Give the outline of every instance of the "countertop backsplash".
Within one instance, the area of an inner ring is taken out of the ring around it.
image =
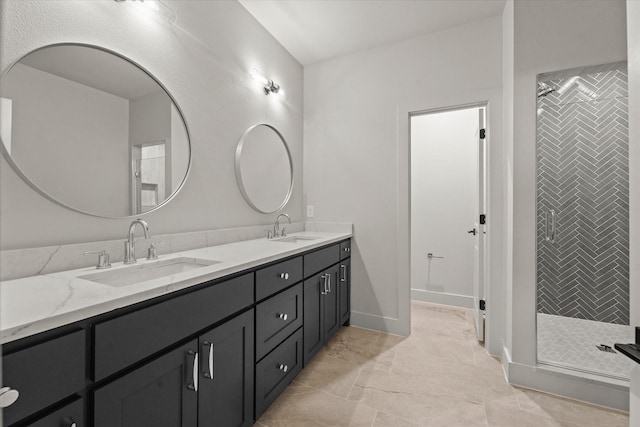
[[[92,266],[97,263],[97,254],[83,255],[84,252],[104,249],[109,253],[111,263],[123,262],[124,242],[127,238],[125,229],[122,239],[43,247],[4,251],[0,252],[0,280],[3,281]],[[159,255],[265,237],[267,232],[273,226],[265,225],[159,235],[154,235],[151,223],[151,238],[147,240],[136,235],[135,250],[137,259],[145,259],[150,242],[155,244]],[[297,222],[290,224],[284,224],[288,233],[304,231],[350,232],[352,225],[348,223],[314,222]]]

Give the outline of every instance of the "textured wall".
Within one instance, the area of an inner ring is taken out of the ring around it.
[[[543,80],[551,88],[569,87],[562,95],[557,90],[539,98],[537,158],[537,275],[538,279],[537,300],[539,312],[613,323],[629,324],[629,184],[628,93],[626,64],[617,64],[618,69],[599,71],[582,71],[576,81],[577,70],[565,76]],[[555,210],[557,217],[557,235],[554,243],[546,240],[546,215],[548,210]]]

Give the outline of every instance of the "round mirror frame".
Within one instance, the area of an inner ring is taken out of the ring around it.
[[[293,190],[294,182],[294,176],[293,163],[290,150],[286,141],[282,134],[273,126],[265,123],[260,123],[249,127],[249,128],[244,131],[240,138],[236,149],[235,158],[235,170],[236,180],[241,193],[247,203],[255,210],[261,213],[270,214],[277,212],[284,208],[290,199]],[[253,202],[247,192],[242,179],[241,166],[241,156],[246,137],[251,131],[260,126],[266,126],[276,133],[284,147],[288,158],[290,177],[291,175],[290,184],[287,193],[283,201],[275,210],[267,211],[260,208]]]
[[[119,53],[101,46],[77,42],[67,42],[63,43],[56,43],[43,46],[28,52],[13,63],[2,74],[0,79],[4,79],[9,72],[19,63],[30,54],[50,47],[71,46],[76,46],[90,48],[102,51],[108,53],[126,61],[134,66],[146,74],[150,78],[164,91],[171,101],[180,115],[183,124],[187,139],[187,151],[188,151],[186,172],[180,184],[170,196],[152,209],[138,214],[122,216],[115,216],[103,215],[83,210],[75,207],[57,199],[41,188],[27,176],[13,160],[11,156],[7,151],[4,143],[0,141],[0,151],[7,162],[19,177],[34,190],[44,197],[58,205],[73,211],[95,217],[112,219],[131,218],[135,218],[155,211],[162,207],[172,200],[179,192],[183,187],[191,171],[192,159],[191,141],[190,134],[186,119],[181,108],[169,91],[156,77],[138,63]]]

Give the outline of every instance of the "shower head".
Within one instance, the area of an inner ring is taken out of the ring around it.
[[[538,98],[547,96],[548,95],[551,93],[557,91],[553,88],[545,88],[547,89],[539,90],[537,95],[538,97]]]
[[[555,88],[553,88],[546,83],[544,82],[538,82],[538,90],[537,94],[538,98],[545,96],[555,91]]]

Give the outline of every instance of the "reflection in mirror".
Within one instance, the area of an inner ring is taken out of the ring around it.
[[[178,107],[166,90],[152,75],[121,55],[93,46],[78,44],[63,44],[43,47],[26,55],[6,72],[0,85],[0,124],[3,154],[14,169],[25,181],[44,196],[61,205],[74,210],[101,217],[126,217],[154,210],[171,199],[182,186],[188,173],[190,162],[190,144],[186,124]]]
[[[235,165],[236,177],[241,193],[250,206],[261,213],[275,213],[284,207],[290,198],[293,187],[293,167],[289,149],[284,138],[277,129],[267,124],[258,124],[247,129],[240,138],[236,151]]]

